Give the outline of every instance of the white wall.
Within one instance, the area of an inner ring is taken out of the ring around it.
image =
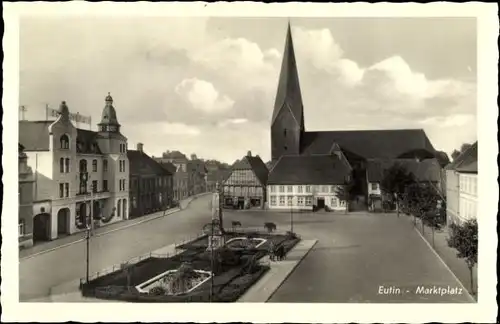
[[[292,209],[297,210],[312,210],[313,205],[317,205],[318,198],[323,198],[325,202],[325,205],[335,210],[345,210],[346,206],[345,202],[338,199],[335,194],[338,186],[334,185],[271,185],[267,186],[268,204],[268,208],[272,210],[288,210]]]
[[[477,193],[478,189],[477,182],[478,179],[477,174],[458,174],[459,184],[459,216],[461,220],[477,219]]]
[[[377,195],[381,195],[381,190],[380,183],[376,182],[369,182],[368,185],[368,196],[372,194]]]

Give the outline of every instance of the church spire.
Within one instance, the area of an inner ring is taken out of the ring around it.
[[[290,23],[288,20],[288,25],[284,51],[278,85],[274,109],[271,124],[274,124],[277,117],[282,109],[289,109],[297,122],[300,130],[304,131],[304,119],[303,106],[297,68],[291,31]]]

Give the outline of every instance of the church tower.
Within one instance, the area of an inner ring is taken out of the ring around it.
[[[117,114],[115,109],[113,105],[113,99],[109,92],[105,99],[105,106],[103,109],[101,121],[98,125],[99,140],[98,140],[100,149],[102,150],[104,154],[126,154],[126,149],[123,148],[126,147],[126,139],[120,132],[120,125],[117,119]]]
[[[296,155],[300,154],[301,142],[302,136],[305,131],[303,106],[296,62],[290,24],[288,24],[286,39],[277,91],[271,124],[271,156],[273,161],[277,160],[283,155]]]

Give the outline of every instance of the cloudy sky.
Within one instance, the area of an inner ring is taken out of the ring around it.
[[[124,135],[128,137],[130,147],[141,141],[149,154],[158,156],[167,149],[232,162],[250,150],[268,160],[270,156],[270,139],[269,128],[286,32],[287,18],[152,18],[102,18],[23,18],[20,25],[20,104],[28,107],[27,119],[43,119],[45,103],[56,108],[62,100],[67,101],[70,111],[92,116],[94,130],[99,120],[107,93],[111,91]],[[307,130],[423,128],[436,148],[449,153],[463,143],[476,140],[476,20],[471,18],[290,18],[304,103]]]

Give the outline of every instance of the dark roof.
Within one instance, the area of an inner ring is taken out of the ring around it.
[[[231,174],[231,171],[229,170],[215,170],[213,171],[208,173],[207,177],[207,181],[212,182],[222,182],[228,179]]]
[[[264,187],[267,183],[269,171],[266,165],[259,156],[249,156],[247,155],[240,160],[236,161],[233,165],[231,169],[234,170],[252,170],[255,175]]]
[[[454,169],[459,172],[476,173],[478,172],[478,167],[477,163],[478,157],[478,142],[476,141],[471,147],[457,157],[450,165],[447,169]]]
[[[336,142],[344,152],[349,152],[367,159],[379,158],[384,159],[391,159],[403,157],[407,153],[418,151],[426,151],[434,154],[435,150],[426,135],[423,129],[403,129],[399,130],[364,130],[305,132],[302,141],[302,155],[325,154],[329,154],[331,149]]]
[[[23,145],[26,151],[48,151],[50,147],[49,132],[49,126],[55,121],[19,121],[19,143]]]
[[[411,172],[418,180],[423,181],[439,182],[441,179],[441,167],[437,159],[427,159],[420,161],[420,162],[414,159],[373,159],[367,161],[366,171],[367,173],[367,178],[369,182],[381,182],[384,176],[384,171],[388,169],[395,164],[398,163],[405,167],[407,171]]]
[[[207,170],[203,161],[199,160],[190,160],[187,162],[187,166],[188,170],[200,173],[207,173]]]
[[[159,160],[152,158],[172,175],[176,173],[177,169],[175,165],[169,162],[165,162],[157,161]]]
[[[165,152],[162,154],[162,158],[164,159],[181,160],[187,160],[187,156],[179,151],[168,151],[170,152]]]
[[[145,153],[140,151],[134,150],[127,150],[127,156],[129,160],[130,166],[130,173],[133,175],[172,175],[172,173],[170,172],[159,163]]]
[[[344,156],[330,155],[291,156],[282,156],[271,170],[269,174],[268,184],[309,184],[313,185],[326,184],[343,184],[347,176],[349,176],[352,170],[348,162]]]
[[[290,25],[288,25],[286,38],[282,62],[277,91],[271,124],[273,124],[280,112],[284,109],[289,109],[296,121],[300,129],[304,130],[304,113],[298,74]]]
[[[97,142],[98,133],[93,131],[81,129],[77,129],[77,153],[90,154],[102,154]]]

